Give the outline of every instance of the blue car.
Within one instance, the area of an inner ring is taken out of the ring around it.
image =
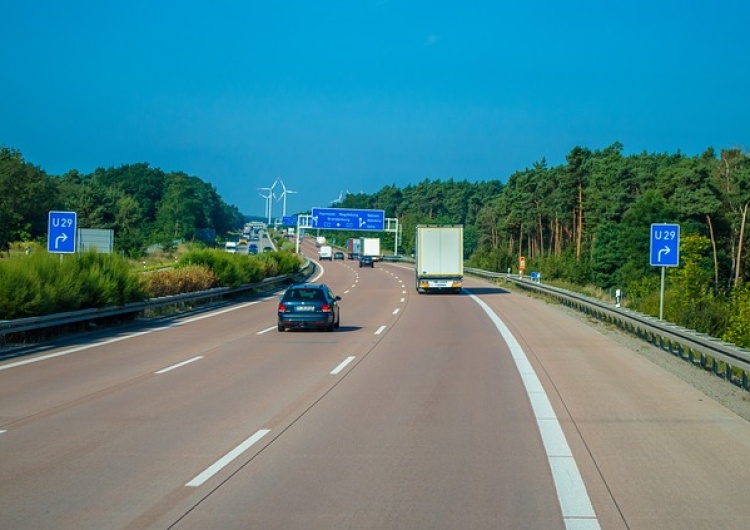
[[[283,332],[289,329],[323,329],[327,331],[332,331],[340,326],[340,311],[338,302],[342,300],[340,296],[335,296],[326,284],[297,284],[289,287],[281,298],[278,307],[278,331]]]

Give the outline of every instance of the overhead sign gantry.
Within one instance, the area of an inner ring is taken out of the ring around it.
[[[360,231],[382,231],[395,233],[395,243],[394,254],[397,254],[398,242],[398,218],[386,218],[384,210],[364,209],[330,208],[316,208],[312,209],[312,215],[298,215],[297,220],[297,234],[301,237],[301,229],[345,230]],[[299,245],[300,237],[297,237],[297,252],[299,252]]]

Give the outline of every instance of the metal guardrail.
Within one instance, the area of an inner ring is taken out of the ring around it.
[[[315,264],[308,259],[298,274],[279,276],[265,279],[260,282],[244,285],[234,288],[215,288],[207,290],[155,298],[144,301],[110,307],[85,309],[76,311],[10,320],[0,321],[0,340],[6,335],[55,327],[76,323],[93,321],[109,317],[139,313],[149,310],[189,302],[200,302],[220,299],[227,296],[239,294],[244,292],[272,290],[278,286],[290,283],[298,279],[308,277],[314,272]]]
[[[565,305],[612,324],[693,364],[708,370],[742,388],[750,391],[750,351],[695,331],[684,328],[623,308],[618,308],[604,302],[583,295],[502,273],[489,272],[480,269],[464,268],[466,274],[496,281],[501,278],[523,289],[556,299]],[[276,286],[308,278],[314,273],[315,265],[309,258],[298,274],[280,276],[234,288],[217,288],[204,291],[162,297],[116,307],[98,308],[20,319],[0,321],[0,339],[6,335],[129,314],[138,313],[151,309],[188,302],[204,301],[255,290],[272,290]]]
[[[496,273],[465,267],[465,273],[484,278],[496,280],[502,278],[520,288],[545,296],[555,298],[562,304],[614,325],[692,364],[708,370],[741,388],[750,391],[750,351],[690,329],[685,328],[624,308],[618,308],[608,303],[573,292],[502,273]]]

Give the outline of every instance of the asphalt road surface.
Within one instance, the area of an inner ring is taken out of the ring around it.
[[[647,360],[552,305],[470,278],[461,295],[420,295],[415,292],[413,271],[403,265],[378,262],[372,270],[349,260],[323,263],[320,277],[341,297],[341,327],[334,332],[276,331],[276,295],[254,299],[170,320],[58,342],[34,354],[0,362],[0,528],[100,529],[104,528],[429,529],[750,528],[750,424]]]

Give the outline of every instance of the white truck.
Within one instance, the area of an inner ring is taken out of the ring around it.
[[[419,293],[447,291],[457,293],[461,292],[463,277],[463,225],[418,225],[416,228],[415,251],[416,288]]]
[[[327,260],[332,261],[333,257],[333,251],[331,245],[320,245],[318,252],[320,260]]]
[[[381,255],[380,246],[380,238],[360,238],[360,248],[359,257],[368,256],[372,257],[374,261],[378,261]]]

